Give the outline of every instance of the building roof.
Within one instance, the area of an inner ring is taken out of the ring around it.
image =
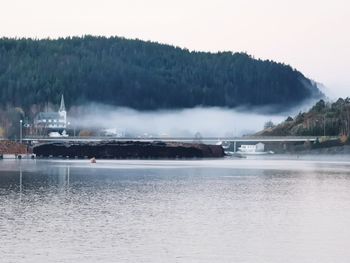
[[[60,119],[60,116],[58,112],[40,112],[37,116],[38,121],[39,120],[46,119]]]

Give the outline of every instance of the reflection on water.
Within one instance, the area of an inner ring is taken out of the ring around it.
[[[294,160],[249,159],[243,160],[151,161],[100,161],[96,164],[91,164],[87,161],[0,161],[0,248],[1,262],[348,262],[350,251],[346,248],[350,242],[350,230],[348,223],[350,216],[350,162],[344,159],[340,161]]]

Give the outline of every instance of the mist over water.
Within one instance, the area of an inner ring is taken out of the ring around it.
[[[217,107],[205,108],[200,107],[189,109],[173,110],[139,111],[128,108],[118,107],[96,104],[92,104],[85,106],[71,108],[70,121],[77,129],[116,129],[124,133],[135,135],[145,134],[165,136],[193,136],[198,132],[203,136],[239,136],[256,132],[263,129],[264,123],[270,120],[275,123],[283,121],[288,115],[287,113],[275,114],[264,114],[266,108],[263,110],[256,109],[250,112],[242,109],[238,110]]]

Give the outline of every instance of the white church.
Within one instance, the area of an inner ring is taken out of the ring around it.
[[[34,121],[34,124],[36,128],[47,129],[53,131],[62,131],[66,129],[67,127],[67,114],[65,106],[64,99],[63,95],[62,94],[60,106],[58,112],[40,112],[36,117]]]

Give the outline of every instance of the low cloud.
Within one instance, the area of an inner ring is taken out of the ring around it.
[[[262,129],[265,122],[270,121],[277,123],[282,121],[287,117],[286,113],[269,115],[263,113],[259,113],[259,108],[252,111],[248,111],[243,109],[237,110],[213,107],[211,108],[203,108],[199,107],[190,109],[172,110],[144,111],[139,111],[127,108],[115,107],[97,104],[91,104],[87,106],[72,107],[68,115],[69,115],[71,125],[78,129],[115,129],[127,135],[140,136],[144,135],[163,136],[170,136],[174,137],[181,136],[194,136],[197,132],[206,137],[235,136],[240,136],[246,134],[253,133]]]

